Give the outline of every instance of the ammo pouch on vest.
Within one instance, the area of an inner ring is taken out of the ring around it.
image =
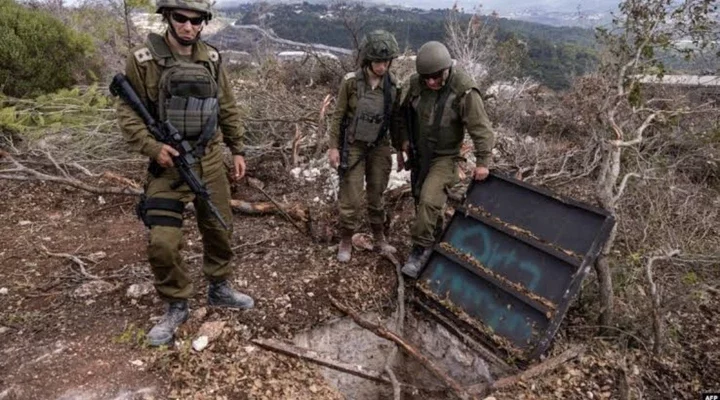
[[[383,112],[383,96],[376,91],[372,91],[359,98],[352,128],[354,139],[359,141],[371,143],[375,141],[378,137],[382,126],[384,117]]]
[[[211,72],[202,64],[178,61],[161,74],[159,101],[160,108],[159,112],[161,120],[168,120],[187,140],[198,140],[204,131],[214,134],[217,123],[217,117],[211,118],[219,112],[218,93],[218,85]],[[213,126],[206,126],[209,122]]]
[[[393,85],[388,72],[383,79],[383,90],[382,94],[375,91],[366,92],[365,88],[364,73],[361,71],[357,73],[356,88],[356,94],[358,101],[354,117],[350,123],[349,130],[353,139],[364,142],[376,144],[385,134],[389,127],[389,121],[391,117],[391,110],[393,99]]]

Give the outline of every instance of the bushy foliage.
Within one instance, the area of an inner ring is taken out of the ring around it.
[[[97,72],[87,66],[87,62],[94,53],[94,47],[90,36],[77,33],[46,11],[26,7],[11,0],[0,0],[0,75],[0,93],[10,96],[23,97],[50,92],[76,84],[82,78],[93,78]]]

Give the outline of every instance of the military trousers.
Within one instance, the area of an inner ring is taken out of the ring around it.
[[[422,185],[416,209],[416,216],[411,229],[412,243],[424,247],[429,247],[433,245],[435,240],[435,230],[442,226],[444,220],[442,212],[448,198],[447,191],[459,182],[457,162],[457,156],[437,156],[431,159],[429,171]]]
[[[370,225],[381,225],[385,223],[386,215],[383,195],[388,184],[390,172],[392,167],[391,156],[392,151],[388,139],[371,149],[367,143],[357,141],[350,145],[348,157],[348,166],[352,166],[357,163],[354,167],[346,172],[342,178],[339,187],[339,211],[341,228],[350,231],[357,231],[362,224],[362,211],[363,194],[366,194],[367,209]]]
[[[201,234],[203,246],[203,273],[209,281],[223,281],[231,275],[232,269],[230,262],[233,256],[231,247],[232,225],[232,217],[230,205],[230,188],[223,161],[222,151],[218,144],[207,150],[208,154],[194,167],[195,171],[205,184],[209,192],[212,203],[216,206],[229,229],[225,229],[211,213],[206,202],[197,198],[185,183],[175,189],[170,186],[180,178],[176,168],[167,168],[158,176],[149,175],[145,190],[147,198],[157,198],[175,200],[185,204],[192,201],[195,207],[198,227]],[[193,293],[193,286],[180,252],[183,246],[183,236],[181,227],[154,225],[150,229],[147,251],[149,262],[155,278],[155,287],[160,296],[167,300],[180,299],[188,299]],[[182,220],[182,214],[166,210],[148,209],[147,216],[163,216]]]

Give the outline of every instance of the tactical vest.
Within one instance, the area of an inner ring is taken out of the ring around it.
[[[433,148],[433,154],[442,155],[454,155],[459,154],[464,136],[464,128],[460,111],[460,103],[471,90],[480,91],[471,77],[458,69],[453,69],[444,87],[438,91],[432,91],[422,84],[419,75],[414,75],[410,82],[409,96],[408,100],[415,112],[416,120],[414,124],[416,131],[414,136],[419,139],[418,147],[422,152],[423,146],[428,141],[435,142]],[[442,114],[437,125],[435,112],[442,109]],[[438,104],[439,100],[445,104]]]
[[[353,77],[356,79],[355,86],[355,92],[357,99],[357,103],[354,115],[347,128],[351,139],[374,144],[379,137],[385,135],[390,125],[388,121],[384,124],[386,118],[390,118],[390,112],[386,112],[386,107],[385,90],[390,90],[387,107],[391,108],[395,101],[397,94],[397,86],[394,78],[387,72],[387,80],[384,76],[383,91],[372,90],[366,92],[366,84],[364,71],[362,69],[347,75],[348,79]]]
[[[219,55],[214,49],[198,46],[197,50],[207,51],[210,62],[190,62],[176,59],[162,36],[151,32],[148,36],[145,44],[147,48],[138,50],[136,57],[140,61],[139,56],[152,57],[160,68],[160,78],[158,84],[158,96],[156,108],[157,117],[163,121],[167,120],[187,139],[191,141],[202,141],[206,144],[212,137],[217,129],[219,108],[218,95],[218,71]]]

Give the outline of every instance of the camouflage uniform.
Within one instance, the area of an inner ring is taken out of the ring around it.
[[[176,209],[147,209],[147,216],[151,223],[148,256],[155,278],[155,287],[160,295],[168,299],[185,299],[191,296],[193,288],[180,256],[182,241],[182,208],[179,204],[194,201],[197,212],[198,227],[201,233],[204,247],[203,272],[210,280],[221,281],[227,279],[231,273],[230,261],[233,254],[230,243],[232,228],[225,230],[210,214],[204,202],[197,201],[186,184],[172,190],[171,185],[180,178],[175,168],[166,168],[157,177],[149,173],[144,193],[148,199],[167,199],[180,202]],[[157,111],[160,95],[159,84],[165,59],[177,59],[215,69],[217,76],[220,130],[208,143],[205,155],[195,167],[196,173],[206,184],[211,194],[211,199],[225,221],[233,221],[230,206],[230,189],[224,167],[221,143],[225,143],[233,154],[243,154],[243,131],[236,102],[225,72],[221,66],[218,51],[203,42],[194,43],[192,57],[183,57],[177,54],[166,53],[167,45],[163,46],[158,41],[166,42],[165,37],[151,33],[146,43],[132,50],[126,64],[126,76],[148,109]],[[154,139],[141,120],[127,104],[121,102],[118,107],[118,119],[123,134],[132,151],[138,152],[154,160],[163,144]]]
[[[341,241],[338,252],[338,261],[349,261],[351,249],[350,240],[352,234],[361,227],[362,199],[365,185],[367,190],[366,197],[370,225],[375,238],[375,248],[380,251],[395,252],[394,248],[387,243],[384,230],[387,220],[383,196],[388,183],[391,167],[391,137],[399,137],[396,133],[399,117],[400,88],[396,79],[388,69],[379,79],[379,83],[374,89],[370,83],[370,75],[373,61],[384,62],[391,61],[400,53],[394,37],[386,31],[378,30],[370,33],[362,40],[360,55],[363,63],[361,68],[346,75],[342,81],[329,133],[329,145],[331,149],[340,149],[346,146],[341,164],[348,168],[339,170],[341,177],[339,191],[339,208],[341,231]]]
[[[384,207],[383,194],[387,186],[391,167],[391,136],[398,136],[394,133],[397,127],[399,92],[396,79],[391,73],[390,80],[392,87],[393,107],[392,115],[394,119],[389,127],[393,135],[385,135],[372,149],[368,142],[354,140],[350,131],[347,165],[354,167],[345,173],[340,183],[339,201],[340,223],[342,228],[353,232],[358,230],[361,225],[361,209],[364,184],[367,190],[367,209],[371,226],[382,226],[386,220],[386,215]],[[354,118],[358,102],[357,87],[358,76],[364,75],[360,84],[365,86],[365,95],[383,96],[385,81],[381,80],[379,85],[373,90],[367,82],[366,72],[359,70],[346,75],[341,84],[329,134],[331,148],[340,148],[340,128],[343,120],[350,120]]]
[[[447,191],[459,182],[458,161],[465,161],[459,154],[466,130],[473,142],[477,166],[489,167],[495,138],[478,89],[472,78],[461,70],[451,67],[452,62],[445,46],[437,42],[430,42],[435,46],[434,50],[444,50],[442,60],[447,66],[424,72],[418,68],[418,72],[427,74],[445,70],[449,73],[443,87],[438,90],[431,90],[419,73],[410,77],[407,86],[407,93],[402,102],[402,112],[406,117],[400,132],[403,142],[412,140],[412,147],[416,153],[412,157],[417,169],[421,171],[423,159],[430,163],[426,174],[413,188],[413,194],[416,199],[416,217],[411,229],[411,235],[414,246],[408,264],[416,264],[408,268],[416,273],[419,266],[435,241],[436,232],[442,227],[443,221],[442,211],[447,199]],[[418,54],[418,64],[421,60],[423,47]],[[442,113],[436,117],[436,112]]]
[[[426,248],[434,243],[433,232],[440,221],[441,211],[447,199],[446,190],[458,183],[459,178],[457,162],[464,160],[460,155],[460,150],[466,129],[474,144],[477,165],[489,166],[491,159],[491,152],[494,142],[494,135],[479,92],[471,78],[463,72],[453,68],[444,88],[440,91],[434,91],[427,88],[416,73],[409,80],[408,94],[403,105],[411,109],[414,120],[411,125],[415,127],[413,134],[415,146],[418,150],[417,160],[422,160],[427,146],[428,138],[436,135],[437,139],[433,153],[430,157],[431,163],[427,176],[420,186],[416,220],[411,228],[412,242]],[[442,96],[442,90],[449,90],[447,97],[439,131],[433,133],[434,109],[438,97]],[[409,140],[405,129],[403,140]]]

